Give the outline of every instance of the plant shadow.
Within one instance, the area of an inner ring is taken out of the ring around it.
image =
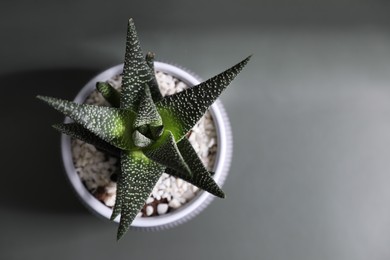
[[[36,211],[50,213],[80,213],[85,211],[69,184],[66,178],[60,154],[60,134],[51,128],[51,124],[63,121],[63,116],[36,99],[37,94],[58,97],[72,100],[82,86],[98,72],[94,70],[76,69],[48,69],[44,70],[15,72],[11,74],[0,75],[1,88],[0,117],[2,121],[0,129],[1,143],[1,150],[3,181],[1,201],[1,207],[11,208],[26,211]]]

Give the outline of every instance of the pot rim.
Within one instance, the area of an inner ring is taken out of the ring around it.
[[[200,189],[197,195],[187,203],[174,211],[163,215],[150,217],[136,217],[131,225],[131,229],[154,230],[159,230],[173,227],[183,223],[191,219],[197,215],[207,207],[215,197],[215,196]],[[213,118],[217,133],[217,151],[213,178],[221,188],[224,183],[229,171],[233,149],[231,128],[230,123],[224,108],[221,102],[218,99],[210,108],[209,110]],[[61,145],[62,157],[67,177],[71,183],[75,191],[84,204],[95,213],[109,220],[113,209],[106,206],[92,195],[84,185],[81,180],[75,169],[72,157],[71,146],[71,139],[69,136],[62,134],[61,139]],[[169,74],[185,83],[190,87],[199,84],[201,81],[198,77],[178,66],[155,61],[155,70]],[[74,102],[79,103],[83,103],[86,98],[94,89],[97,81],[105,81],[113,76],[121,74],[123,70],[123,64],[119,64],[102,72],[89,81],[80,91],[75,98]],[[71,122],[70,118],[66,118],[65,123]],[[120,215],[115,220],[118,224]]]

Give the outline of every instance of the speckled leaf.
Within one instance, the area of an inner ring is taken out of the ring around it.
[[[160,101],[163,97],[160,91],[157,81],[155,77],[153,77],[152,81],[149,82],[150,86],[149,86],[154,103]],[[154,64],[155,54],[152,52],[148,52],[146,55],[145,59],[147,64],[150,69],[152,74],[154,75],[155,71],[154,68]]]
[[[155,79],[154,73],[151,69],[147,64],[143,55],[142,49],[141,49],[135,26],[131,18],[128,23],[128,28],[126,46],[125,60],[124,65],[122,83],[122,87],[120,105],[121,108],[130,108],[136,112],[141,98],[144,93],[144,85],[147,84],[150,86]]]
[[[64,134],[69,135],[70,137],[78,139],[85,142],[93,145],[97,148],[107,152],[111,154],[111,155],[118,156],[120,155],[120,149],[119,149],[105,141],[100,138],[79,124],[77,123],[59,123],[61,124],[57,124],[53,125],[53,128]]]
[[[152,140],[145,136],[137,130],[135,130],[132,135],[133,141],[135,145],[136,146],[141,148],[146,147],[152,143]]]
[[[111,106],[115,107],[119,107],[120,105],[120,95],[119,91],[118,91],[108,83],[106,82],[97,82],[96,87],[97,89],[102,95],[107,102],[111,104]]]
[[[79,104],[69,101],[50,97],[38,96],[38,98],[42,100],[54,108],[72,119],[105,141],[121,149],[129,149],[133,144],[130,137],[131,136],[125,133],[132,132],[132,123],[134,119],[134,113],[130,110],[117,109],[115,108],[98,106],[83,104]]]
[[[166,173],[181,178],[186,181],[212,194],[221,198],[224,198],[225,196],[224,192],[221,189],[216,183],[201,161],[196,152],[187,138],[183,138],[182,140],[177,143],[179,150],[190,169],[192,173],[192,176],[189,176],[178,171],[176,171],[170,168],[166,168]]]
[[[156,104],[158,110],[163,120],[165,128],[172,132],[176,141],[179,141],[196,123],[204,114],[207,110],[242,69],[246,65],[250,58],[249,57],[227,70],[196,86],[170,96],[168,96]]]
[[[118,187],[123,190],[119,191],[119,202],[121,206],[121,214],[117,237],[118,240],[126,233],[137,214],[142,208],[146,200],[150,195],[158,180],[164,171],[165,167],[149,159],[140,151],[133,152],[123,152],[121,156],[121,163],[122,175],[120,181],[122,184]]]
[[[136,118],[134,122],[134,128],[137,128],[144,125],[161,126],[162,124],[162,120],[158,112],[152,99],[151,93],[149,88],[146,84],[144,87],[144,94],[141,98]]]
[[[154,65],[155,53],[151,52],[147,52],[146,57],[145,55],[145,60],[147,64],[149,67],[150,68],[153,70],[154,70]]]
[[[161,137],[155,143],[148,147],[143,150],[146,156],[152,160],[157,162],[167,167],[172,168],[189,176],[191,176],[191,172],[188,166],[184,160],[174,140],[172,133],[169,131],[165,131]]]

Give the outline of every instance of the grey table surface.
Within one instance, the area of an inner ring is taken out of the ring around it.
[[[69,2],[41,1],[2,1],[0,5],[1,158],[2,164],[2,195],[0,199],[0,259],[184,259],[349,260],[390,260],[390,22],[388,1],[306,1],[225,1],[220,3],[208,1],[81,1]],[[126,25],[128,17],[134,17],[144,49],[156,51],[159,60],[172,62],[188,68],[204,78],[208,78],[253,53],[252,61],[221,98],[231,119],[234,137],[234,155],[230,174],[224,187],[228,198],[216,201],[194,220],[171,230],[151,233],[131,232],[118,244],[115,240],[116,226],[92,215],[81,205],[66,181],[59,152],[59,136],[49,125],[61,121],[63,117],[35,100],[36,93],[72,99],[80,88],[99,71],[123,61]]]

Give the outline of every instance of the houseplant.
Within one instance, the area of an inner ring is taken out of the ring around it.
[[[68,135],[62,135],[62,156],[67,176],[80,199],[95,213],[109,219],[112,212],[110,208],[114,205],[116,184],[112,177],[116,175],[112,168],[117,160],[111,156],[104,155],[92,146],[85,144],[79,140],[72,140]],[[164,173],[156,185],[142,210],[144,218],[137,217],[132,223],[132,229],[153,230],[159,230],[172,227],[185,222],[195,216],[210,203],[214,196],[201,190],[195,191],[196,187],[177,178]],[[205,166],[214,172],[213,177],[218,185],[222,185],[228,173],[232,151],[232,145],[229,121],[221,103],[217,100],[209,109],[205,116],[201,119],[191,131],[188,139],[194,147]],[[160,62],[155,62],[156,77],[163,95],[171,94],[175,90],[183,90],[186,86],[193,86],[200,83],[199,79],[188,72],[176,66]],[[123,63],[102,72],[86,84],[75,98],[74,102],[103,105],[104,98],[95,89],[97,81],[106,81],[116,88],[121,87],[120,74],[123,70]],[[152,215],[148,215],[148,210],[151,206],[155,209]],[[160,205],[163,209],[162,216],[159,210]],[[71,121],[67,117],[66,124]],[[176,200],[179,195],[180,201]],[[175,190],[178,186],[180,190]],[[100,166],[103,162],[104,166]]]
[[[101,149],[120,157],[121,170],[118,179],[115,203],[111,217],[111,221],[120,216],[117,240],[126,233],[137,214],[144,205],[152,190],[164,170],[170,174],[183,179],[214,195],[222,198],[225,196],[212,177],[212,173],[206,170],[188,140],[186,135],[234,78],[248,62],[250,57],[245,59],[236,65],[204,82],[170,96],[163,97],[159,91],[154,72],[153,54],[148,53],[144,59],[132,19],[129,19],[125,59],[123,70],[122,88],[120,93],[109,84],[102,82],[97,82],[97,89],[112,106],[107,107],[77,103],[51,97],[37,96],[43,101],[72,119],[72,123],[54,125],[56,129],[72,137],[88,142]]]

